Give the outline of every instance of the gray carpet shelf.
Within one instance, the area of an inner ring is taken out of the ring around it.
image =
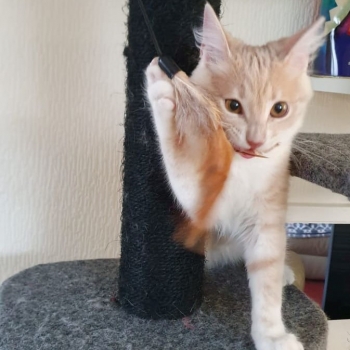
[[[243,265],[232,266],[206,272],[204,288],[204,301],[200,309],[184,320],[144,320],[126,313],[115,301],[114,292],[117,288],[119,260],[93,260],[55,263],[37,266],[23,271],[4,282],[0,290],[0,350],[78,350],[82,349],[95,350],[158,350],[173,349],[210,350],[214,349],[253,350],[254,346],[250,338],[250,300],[246,275]],[[298,335],[305,345],[306,350],[326,350],[327,323],[324,313],[302,293],[292,285],[284,288],[284,299],[283,312],[287,327]]]
[[[300,133],[296,139],[291,164],[291,174],[331,190],[336,193],[344,195],[350,198],[350,134],[336,134],[314,133]]]

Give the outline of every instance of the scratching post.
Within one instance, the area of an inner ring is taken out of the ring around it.
[[[144,71],[156,54],[137,0],[129,0],[128,43],[125,51],[127,71],[127,96],[125,126],[124,157],[124,179],[120,273],[119,282],[119,301],[124,309],[143,318],[178,318],[191,313],[201,305],[204,261],[203,257],[187,251],[173,241],[174,224],[178,214],[166,180],[150,110],[145,106],[144,87]],[[205,4],[205,0],[143,0],[147,12],[163,52],[172,57],[187,74],[193,70],[198,60],[198,51],[195,45],[192,26],[199,25]],[[221,0],[212,0],[211,4],[218,12]]]

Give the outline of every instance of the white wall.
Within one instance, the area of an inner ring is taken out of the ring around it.
[[[124,62],[122,53],[125,36],[123,1],[113,0],[1,0],[0,5],[1,20],[0,25],[0,280],[26,267],[43,262],[85,258],[114,257],[118,252],[118,245],[120,198],[120,165],[122,145],[124,102]]]
[[[122,146],[124,95],[124,63],[122,52],[125,39],[125,17],[124,0],[0,0],[0,260],[0,281],[19,270],[38,263],[65,260],[116,256],[119,252],[118,235],[120,228],[119,216],[120,206],[120,166]],[[227,0],[224,5],[224,22],[234,34],[253,43],[259,43],[291,33],[310,21],[316,0]],[[305,130],[330,131],[346,130],[346,111],[350,110],[350,101],[343,95],[331,96],[318,94],[313,102]],[[326,113],[339,115],[337,121],[323,117]]]

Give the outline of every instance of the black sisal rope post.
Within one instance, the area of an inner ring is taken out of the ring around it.
[[[129,0],[128,44],[125,50],[127,72],[125,132],[124,149],[124,169],[121,253],[119,277],[119,301],[125,310],[143,318],[157,319],[162,318],[179,318],[190,314],[201,305],[202,290],[204,258],[185,250],[172,240],[176,218],[179,214],[166,181],[151,115],[145,102],[143,87],[145,68],[157,54],[140,10],[138,0]],[[198,60],[198,50],[195,45],[192,28],[201,24],[205,0],[144,0],[143,2],[163,53],[169,56],[188,74],[193,70]],[[218,13],[221,0],[211,0],[212,5]]]

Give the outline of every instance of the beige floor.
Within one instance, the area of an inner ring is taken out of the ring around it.
[[[329,330],[328,345],[327,350],[350,350],[350,319],[348,320],[341,320],[329,321]]]

